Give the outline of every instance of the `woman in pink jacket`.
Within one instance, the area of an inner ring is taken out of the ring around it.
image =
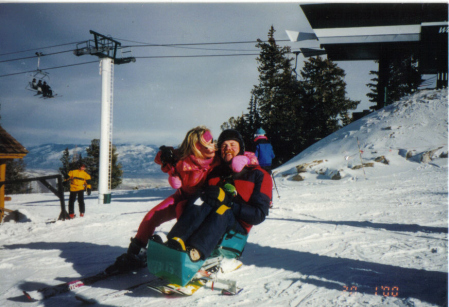
[[[169,184],[177,191],[149,211],[145,216],[139,226],[136,236],[132,238],[127,253],[119,256],[114,264],[105,270],[109,273],[116,271],[125,271],[147,265],[145,256],[139,257],[141,249],[146,247],[149,239],[153,234],[156,228],[165,222],[178,218],[181,214],[187,199],[194,195],[204,184],[207,176],[213,168],[220,163],[220,158],[215,156],[216,149],[210,129],[200,126],[190,130],[179,148],[175,150],[165,147],[156,155],[155,162],[161,166],[162,171],[169,174]],[[236,172],[240,172],[246,164],[258,164],[257,159],[253,153],[247,153],[234,161],[232,167]]]

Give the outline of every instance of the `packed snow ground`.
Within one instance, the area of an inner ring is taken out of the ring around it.
[[[275,178],[280,197],[273,191],[274,206],[265,222],[252,229],[242,259],[244,267],[223,277],[236,280],[244,289],[238,296],[222,296],[219,291],[203,288],[191,297],[163,296],[143,287],[119,297],[103,296],[128,284],[151,278],[145,269],[134,275],[97,284],[80,292],[86,296],[102,298],[98,306],[355,306],[447,306],[448,279],[448,133],[447,91],[424,91],[361,119],[317,143],[277,170]],[[169,187],[113,191],[112,204],[98,204],[96,192],[86,198],[86,217],[54,222],[60,212],[59,200],[52,194],[12,195],[12,201],[6,203],[7,208],[23,213],[21,222],[6,222],[0,225],[0,306],[81,306],[71,292],[41,302],[27,303],[21,290],[33,290],[97,273],[113,262],[127,247],[145,213],[173,192]],[[373,162],[375,167],[354,170],[350,168],[360,163],[357,138],[361,145],[363,163]],[[304,181],[294,181],[298,165],[309,163],[302,174]],[[162,225],[159,231],[167,233],[175,221]],[[428,162],[421,162],[424,153],[434,150]],[[390,164],[372,161],[382,155]],[[341,180],[329,179],[338,172]]]

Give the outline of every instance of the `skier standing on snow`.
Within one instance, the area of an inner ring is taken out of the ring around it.
[[[207,186],[199,193],[202,204],[198,196],[189,200],[183,213],[167,236],[168,240],[167,245],[174,249],[187,251],[191,260],[195,262],[209,257],[224,234],[231,230],[247,235],[253,225],[257,225],[263,222],[268,213],[272,195],[272,181],[270,175],[259,166],[246,164],[238,173],[233,168],[244,152],[244,144],[243,139],[238,131],[230,129],[222,132],[218,140],[218,146],[222,163],[218,166],[208,175]],[[233,185],[236,191],[233,195],[224,191],[229,189],[229,185]]]
[[[256,132],[254,141],[255,147],[255,154],[259,161],[259,165],[271,175],[272,171],[272,160],[275,156],[272,146],[267,137],[265,136],[266,132],[260,127]]]
[[[153,234],[156,228],[163,223],[179,217],[183,210],[187,199],[191,198],[205,183],[207,176],[212,169],[220,163],[220,159],[214,155],[216,150],[210,130],[203,126],[199,126],[188,131],[179,149],[162,146],[155,158],[155,162],[160,165],[162,171],[169,174],[169,183],[173,189],[177,189],[175,193],[167,198],[152,209],[146,214],[139,226],[136,236],[132,238],[127,253],[123,254],[117,258],[115,263],[106,269],[107,273],[118,271],[126,271],[146,266],[146,259],[139,255],[140,251],[146,247],[149,239]],[[252,153],[252,160],[244,156],[243,162],[257,164],[257,160]],[[251,152],[247,154],[251,157]]]
[[[86,167],[84,163],[80,163],[79,169],[69,171],[68,175],[69,177],[64,181],[70,181],[70,186],[69,209],[69,214],[70,218],[75,218],[74,209],[74,204],[77,197],[78,197],[78,202],[79,206],[80,216],[83,217],[85,212],[84,192],[87,188],[87,195],[91,195],[91,186],[90,184],[91,176],[85,171]]]

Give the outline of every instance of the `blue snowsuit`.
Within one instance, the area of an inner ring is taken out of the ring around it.
[[[208,176],[208,185],[213,185],[222,186],[225,182],[234,184],[238,194],[232,201],[231,207],[223,206],[217,208],[201,201],[198,196],[189,201],[182,215],[167,236],[168,240],[174,237],[180,238],[185,242],[186,246],[193,247],[200,251],[202,259],[206,259],[213,251],[224,234],[232,230],[242,234],[248,234],[252,226],[259,224],[264,221],[268,211],[272,195],[272,184],[271,177],[263,170],[258,166],[245,167],[242,172],[236,174],[232,174],[232,170],[226,165],[222,164],[214,169]]]
[[[271,143],[268,140],[266,136],[258,136],[254,141],[256,146],[255,149],[255,154],[258,159],[259,163],[260,166],[265,169],[270,173],[271,173],[271,168],[272,160],[275,156]]]

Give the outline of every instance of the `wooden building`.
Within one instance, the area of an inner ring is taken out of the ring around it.
[[[28,152],[24,146],[23,146],[16,140],[5,130],[0,125],[0,182],[5,181],[6,179],[6,163],[11,160],[16,159],[22,159]],[[2,220],[4,215],[5,209],[5,204],[4,206],[5,198],[5,185],[3,184],[0,188],[0,223]]]

